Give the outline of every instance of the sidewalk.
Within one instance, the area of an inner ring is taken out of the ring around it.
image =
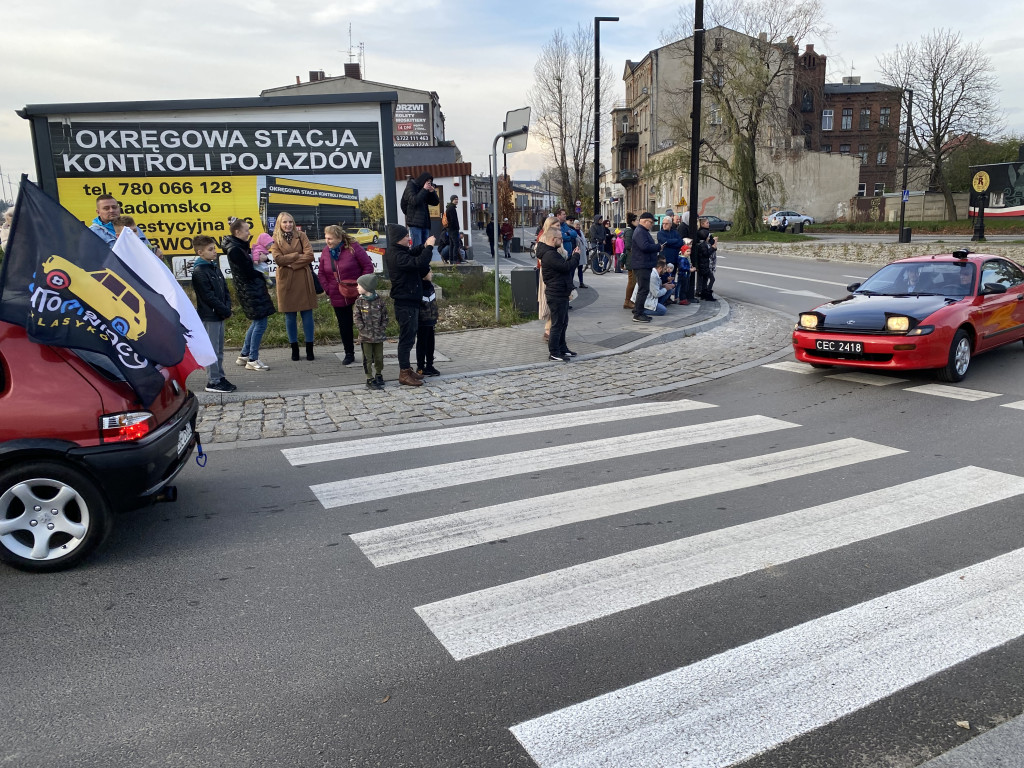
[[[631,322],[631,312],[623,309],[627,274],[587,274],[587,283],[569,314],[568,346],[580,355],[570,363],[549,362],[540,320],[515,327],[472,330],[437,335],[435,365],[444,375],[426,379],[423,387],[413,388],[397,385],[396,343],[385,344],[385,392],[367,390],[357,345],[355,365],[341,366],[341,346],[317,346],[315,361],[290,361],[290,349],[261,349],[261,357],[271,370],[261,373],[233,365],[238,349],[225,350],[225,371],[238,390],[226,395],[205,392],[205,371],[195,372],[188,382],[202,404],[198,427],[205,447],[243,446],[254,441],[289,442],[404,429],[414,424],[448,424],[593,404],[669,391],[789,354],[791,322],[780,315],[748,305],[731,306],[725,301],[670,307],[668,314],[644,325]],[[525,259],[501,260],[503,269],[528,263]]]

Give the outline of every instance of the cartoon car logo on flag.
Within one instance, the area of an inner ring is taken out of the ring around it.
[[[129,286],[110,269],[86,271],[60,256],[52,255],[43,262],[43,270],[46,275],[45,282],[49,288],[56,291],[67,290],[107,320],[115,331],[131,340],[136,341],[146,333],[145,303],[139,293]]]

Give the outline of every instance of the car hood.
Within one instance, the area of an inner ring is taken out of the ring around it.
[[[876,296],[852,295],[846,298],[834,301],[819,307],[814,311],[825,317],[821,329],[849,332],[864,331],[884,331],[887,317],[894,315],[908,316],[918,323],[951,302],[942,296]]]

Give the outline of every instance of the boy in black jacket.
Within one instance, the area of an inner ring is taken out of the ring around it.
[[[411,246],[409,230],[402,225],[388,224],[387,229],[387,249],[383,259],[387,275],[391,282],[391,298],[395,307],[395,317],[399,327],[399,339],[397,352],[400,368],[399,383],[408,386],[422,386],[422,376],[411,368],[410,353],[415,345],[419,321],[419,314],[423,296],[422,279],[429,273],[434,241],[433,236],[428,237],[423,245]]]
[[[223,363],[224,331],[224,321],[231,316],[231,300],[225,279],[218,265],[219,256],[215,239],[207,236],[197,236],[193,242],[197,257],[193,263],[192,284],[195,294],[198,314],[217,354],[217,360],[207,368],[208,380],[205,391],[219,393],[229,393],[238,388],[224,378]]]

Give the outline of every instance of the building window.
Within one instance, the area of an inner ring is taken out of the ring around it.
[[[712,84],[715,86],[720,88],[724,86],[725,79],[724,76],[724,65],[717,64],[713,66],[712,78]]]
[[[710,109],[709,122],[712,125],[721,125],[723,121],[722,118],[721,109],[719,104],[716,103],[711,105]]]
[[[850,144],[840,144],[840,155],[849,155],[851,146]]]
[[[880,121],[879,123],[880,127],[888,127],[890,123],[890,119],[891,107],[880,107]]]
[[[714,39],[714,50],[719,51],[723,50],[724,39],[720,37]]]
[[[866,165],[868,161],[868,144],[859,144],[858,149],[858,154],[861,159],[862,164]]]
[[[866,183],[860,183],[858,186],[857,196],[866,196]]]
[[[859,125],[859,130],[868,130],[870,127],[870,122],[871,112],[870,108],[865,108],[860,110]]]
[[[830,144],[822,144],[822,146],[821,150],[827,154],[831,154],[832,152],[832,145]]]
[[[813,94],[808,88],[803,91],[801,102],[801,112],[814,112],[813,103]]]
[[[885,188],[885,183],[875,183],[874,188],[874,196],[883,196]]]
[[[834,112],[830,109],[825,109],[822,113],[822,131],[829,131],[833,130],[833,122]]]
[[[841,130],[851,130],[852,126],[852,116],[853,112],[852,108],[844,108],[842,111],[841,126]]]
[[[888,145],[884,144],[879,145],[876,160],[877,165],[887,165],[887,146]]]

